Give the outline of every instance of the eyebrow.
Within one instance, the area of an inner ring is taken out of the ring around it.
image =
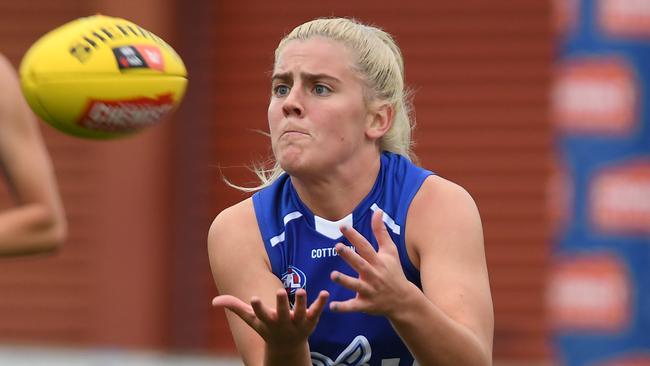
[[[337,83],[341,83],[341,80],[335,77],[328,74],[323,73],[319,73],[313,74],[314,73],[300,72],[300,78],[310,81],[326,79]],[[273,74],[271,78],[272,81],[279,80],[293,80],[292,74],[288,72],[282,73]]]

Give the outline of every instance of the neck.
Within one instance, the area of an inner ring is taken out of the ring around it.
[[[303,177],[291,176],[292,182],[299,196],[305,205],[316,215],[331,221],[337,221],[350,214],[359,203],[365,198],[372,188],[378,175],[380,167],[380,155],[376,153],[365,157],[361,157],[347,161],[337,166],[334,171],[320,177]]]

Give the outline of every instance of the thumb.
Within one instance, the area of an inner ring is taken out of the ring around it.
[[[212,303],[213,306],[226,308],[234,313],[247,323],[252,326],[252,325],[256,318],[256,316],[251,306],[238,298],[234,296],[230,295],[220,295],[213,298]]]
[[[220,295],[212,298],[212,306],[219,307],[224,307],[228,308],[237,307],[245,307],[247,304],[238,298],[234,296],[230,295]]]

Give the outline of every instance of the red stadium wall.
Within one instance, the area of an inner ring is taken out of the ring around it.
[[[266,138],[253,130],[265,128],[272,54],[280,37],[296,25],[313,17],[330,15],[353,16],[379,25],[394,35],[404,52],[407,82],[415,92],[414,102],[418,124],[415,138],[422,165],[466,187],[474,195],[482,214],[496,317],[495,360],[539,360],[547,357],[544,293],[548,246],[545,191],[551,145],[547,102],[551,57],[550,3],[517,0],[387,3],[359,1],[341,5],[300,1],[282,6],[272,2],[156,1],[56,1],[35,0],[30,2],[0,2],[0,48],[16,66],[29,45],[44,32],[77,17],[98,12],[128,18],[168,40],[184,58],[191,78],[185,101],[172,119],[134,138],[106,143],[73,139],[41,124],[56,170],[70,224],[70,238],[64,250],[55,257],[6,260],[0,261],[0,343],[38,343],[235,352],[222,311],[210,309],[209,302],[215,291],[209,272],[204,238],[211,220],[219,210],[246,197],[222,183],[221,174],[242,185],[254,181],[244,166],[269,154]],[[0,201],[9,204],[6,191]]]

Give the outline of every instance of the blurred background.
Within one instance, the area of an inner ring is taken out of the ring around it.
[[[209,307],[216,292],[207,261],[206,234],[213,217],[221,210],[247,196],[224,185],[222,175],[244,186],[255,181],[246,166],[269,155],[268,140],[254,130],[265,130],[273,52],[280,38],[301,22],[321,16],[347,16],[378,25],[394,35],[405,57],[407,83],[413,91],[417,124],[415,143],[421,165],[465,186],[475,198],[482,214],[495,313],[494,359],[496,365],[650,365],[650,141],[646,90],[650,76],[650,0],[581,0],[534,1],[502,0],[316,2],[312,1],[120,0],[0,0],[0,48],[17,68],[27,48],[44,33],[75,18],[99,13],[126,18],[164,38],[183,57],[189,72],[189,90],[179,110],[168,120],[135,136],[117,141],[89,141],[68,136],[40,123],[54,163],[69,222],[69,239],[63,250],[55,256],[0,260],[0,365],[240,365],[222,310]],[[11,205],[10,194],[0,191],[0,203]]]

